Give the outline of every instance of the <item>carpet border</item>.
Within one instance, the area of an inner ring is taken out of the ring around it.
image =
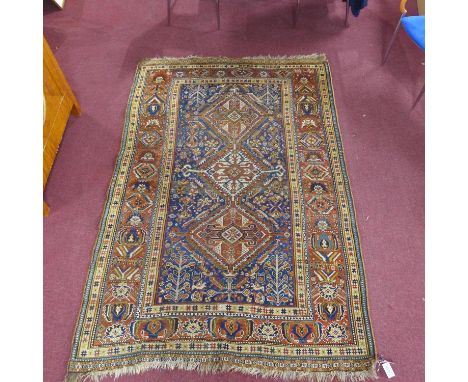
[[[374,355],[376,358],[377,351],[369,309],[367,278],[361,249],[359,228],[357,223],[355,206],[354,203],[354,196],[351,189],[347,168],[345,150],[342,141],[338,118],[334,92],[332,76],[329,62],[326,61],[327,76],[329,89],[331,90],[330,96],[333,118],[333,123],[335,135],[340,152],[340,161],[345,182],[345,187],[347,194],[348,201],[350,205],[350,212],[352,221],[353,233],[359,267],[360,272],[363,302],[363,311],[367,320],[367,324],[366,327],[368,331],[369,344]]]
[[[339,152],[340,161],[350,212],[361,281],[362,310],[366,319],[366,325],[370,356],[371,367],[362,371],[341,371],[319,372],[282,371],[264,370],[258,367],[245,367],[213,362],[202,362],[196,363],[185,361],[156,361],[146,362],[105,370],[96,370],[83,373],[69,372],[65,378],[66,382],[91,380],[97,381],[107,376],[119,377],[123,375],[136,374],[152,369],[175,369],[194,370],[205,374],[224,371],[237,371],[245,374],[263,377],[277,377],[287,379],[300,379],[320,382],[331,381],[335,379],[342,381],[360,381],[377,378],[376,367],[376,347],[369,312],[367,280],[361,251],[359,231],[357,224],[353,195],[350,186],[345,157],[336,109],[335,98],[329,62],[324,53],[307,55],[277,56],[262,55],[258,56],[234,57],[198,56],[145,58],[139,61],[136,69],[126,110],[124,128],[122,133],[120,147],[114,166],[114,171],[106,195],[103,212],[100,219],[98,235],[93,247],[91,260],[88,270],[82,296],[82,300],[72,339],[72,357],[76,354],[75,343],[79,338],[89,297],[91,281],[94,275],[96,261],[104,230],[104,224],[107,218],[112,194],[116,184],[116,179],[120,169],[122,158],[125,152],[131,113],[130,109],[134,99],[136,85],[142,68],[153,63],[161,65],[165,63],[172,64],[179,62],[184,64],[209,65],[222,63],[243,64],[253,63],[264,64],[313,64],[320,63],[326,65],[327,85],[330,91],[330,105],[333,117],[333,127]]]

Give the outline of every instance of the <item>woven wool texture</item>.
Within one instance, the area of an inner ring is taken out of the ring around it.
[[[179,368],[209,372],[233,370],[255,375],[291,378],[359,380],[375,377],[375,351],[367,306],[366,285],[354,212],[335,110],[329,67],[324,55],[282,58],[262,57],[238,59],[216,58],[155,59],[142,61],[138,68],[129,101],[122,143],[93,255],[70,358],[68,381],[139,372],[153,368]]]

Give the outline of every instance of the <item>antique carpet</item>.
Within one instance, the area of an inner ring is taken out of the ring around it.
[[[329,66],[323,55],[286,58],[169,58],[146,60],[139,64],[129,101],[121,147],[95,246],[73,342],[67,377],[68,381],[141,372],[153,368],[178,368],[208,372],[233,370],[255,375],[316,380],[361,380],[375,377],[375,350],[367,307],[366,286],[358,235],[335,110]]]

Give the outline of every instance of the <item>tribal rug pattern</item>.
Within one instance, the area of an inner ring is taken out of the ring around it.
[[[234,370],[257,375],[324,380],[336,378],[364,379],[374,377],[375,351],[367,308],[366,287],[357,231],[336,117],[328,63],[322,55],[288,58],[198,58],[145,60],[139,64],[129,102],[122,144],[95,247],[69,361],[68,381],[137,372],[152,368],[180,368],[207,371]]]

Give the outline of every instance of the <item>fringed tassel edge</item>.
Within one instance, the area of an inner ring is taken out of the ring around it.
[[[303,380],[313,382],[330,382],[334,381],[351,382],[363,381],[371,379],[377,379],[376,362],[373,363],[370,369],[362,371],[349,371],[309,372],[282,370],[262,369],[251,367],[245,367],[230,365],[219,363],[194,362],[177,360],[163,362],[159,361],[147,362],[142,363],[109,370],[91,371],[83,373],[75,373],[69,372],[64,382],[81,382],[88,381],[97,382],[106,377],[112,377],[117,378],[126,375],[130,375],[139,374],[146,371],[154,369],[178,369],[194,371],[204,374],[233,371],[264,378],[270,377],[291,380]]]
[[[318,63],[327,61],[326,55],[323,53],[316,53],[307,55],[275,56],[267,55],[240,57],[229,57],[221,56],[217,57],[209,56],[194,56],[172,57],[158,57],[142,59],[137,66],[142,66],[154,64],[173,64],[179,62],[182,64],[233,64],[258,62],[260,61],[265,64],[276,64],[274,63],[286,64],[291,60],[303,63]]]

